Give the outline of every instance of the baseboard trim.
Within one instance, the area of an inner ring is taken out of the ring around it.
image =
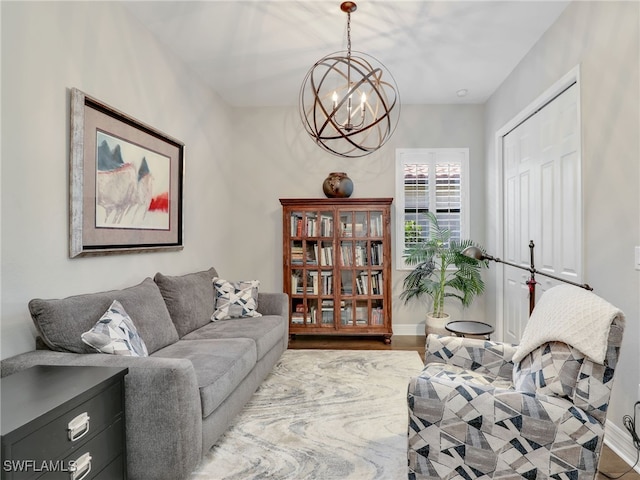
[[[605,421],[605,434],[604,443],[615,453],[631,467],[636,461],[637,453],[629,433],[614,424],[608,420]],[[635,465],[634,470],[638,473],[640,473],[640,465]]]
[[[424,322],[419,324],[393,324],[392,326],[393,330],[393,334],[398,336],[409,335],[413,336],[420,335],[425,335],[425,327]]]

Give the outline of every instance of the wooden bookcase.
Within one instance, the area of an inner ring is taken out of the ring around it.
[[[391,341],[392,332],[391,311],[391,281],[390,214],[391,198],[319,199],[280,199],[283,209],[283,289],[289,296],[290,335],[357,335],[382,336],[387,344]]]

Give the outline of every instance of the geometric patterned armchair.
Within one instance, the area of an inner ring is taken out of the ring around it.
[[[576,293],[577,287],[549,289],[536,305],[519,345],[466,338],[432,335],[427,336],[425,369],[416,377],[411,379],[408,388],[409,425],[408,432],[408,451],[409,479],[564,479],[579,480],[594,479],[603,442],[605,419],[624,328],[624,317],[620,311],[590,292]],[[590,333],[586,343],[579,330]],[[589,345],[595,339],[602,345]]]

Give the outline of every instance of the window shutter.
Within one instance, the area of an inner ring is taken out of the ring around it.
[[[398,149],[396,153],[398,162],[396,167],[397,257],[397,268],[408,268],[403,259],[404,252],[422,238],[426,238],[429,233],[429,223],[425,213],[434,212],[441,226],[451,230],[451,239],[458,241],[465,238],[467,226],[465,222],[468,186],[465,177],[465,173],[468,166],[468,149],[445,149]]]

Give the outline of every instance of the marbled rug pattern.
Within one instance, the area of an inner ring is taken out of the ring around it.
[[[358,480],[376,479],[391,480],[407,478],[407,415],[406,395],[409,378],[421,372],[423,364],[417,352],[406,351],[328,350],[288,350],[225,434],[205,457],[200,467],[192,476],[192,480],[306,479],[333,480],[353,479]]]

